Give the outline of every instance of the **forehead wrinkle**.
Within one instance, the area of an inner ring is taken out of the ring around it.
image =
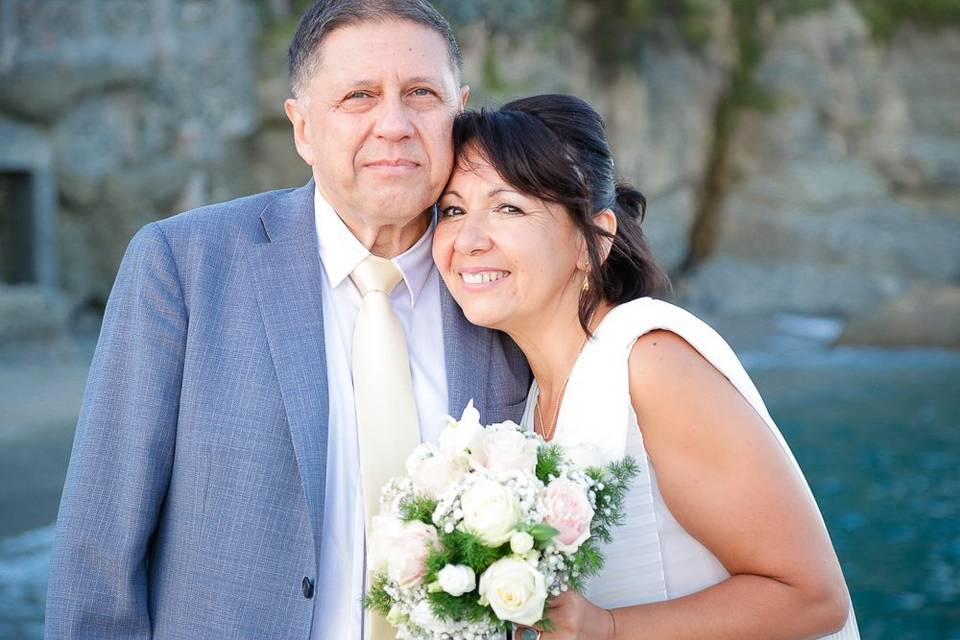
[[[401,86],[405,86],[415,84],[426,84],[441,87],[445,86],[440,78],[420,75],[407,78],[402,77],[399,73],[394,73],[390,76],[395,78]],[[352,80],[343,80],[341,84],[345,85],[361,87],[371,87],[380,86],[384,80],[370,77],[365,78],[361,77],[360,79]]]
[[[450,45],[444,35],[436,28],[401,16],[389,15],[382,16],[366,15],[355,20],[350,20],[329,30],[314,47],[312,51],[306,53],[298,71],[291,79],[291,87],[296,98],[302,92],[306,91],[306,87],[323,66],[326,58],[324,54],[330,40],[338,31],[371,27],[377,28],[392,25],[412,27],[429,33],[431,38],[439,38],[442,50],[443,67],[452,73],[454,86],[459,87],[463,84],[462,69],[450,49]],[[367,46],[362,51],[370,51],[369,41]],[[371,42],[375,43],[376,39],[372,37]]]
[[[444,85],[441,78],[419,75],[421,76],[414,76],[405,80],[406,83],[411,84],[425,84]]]
[[[458,80],[460,75],[459,70],[450,57],[446,44],[440,35],[416,23],[410,23],[401,20],[399,24],[407,24],[415,28],[426,30],[440,41],[440,52],[430,51],[430,45],[422,41],[412,45],[397,40],[394,33],[382,34],[378,37],[368,38],[363,42],[363,46],[353,51],[351,57],[351,61],[362,60],[381,51],[395,49],[403,49],[403,55],[398,57],[402,60],[411,60],[415,59],[426,60],[437,67],[450,72],[454,80]],[[311,57],[317,70],[325,67],[330,45],[330,39],[342,37],[341,30],[348,30],[352,28],[364,28],[364,23],[353,25],[346,25],[337,28],[330,32]],[[379,26],[385,23],[367,23],[368,26]],[[434,57],[433,53],[440,53]]]

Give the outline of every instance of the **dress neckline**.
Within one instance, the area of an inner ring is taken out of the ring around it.
[[[591,337],[588,338],[574,361],[567,379],[567,384],[561,398],[552,437],[547,443],[554,443],[563,431],[563,419],[570,391],[575,385],[575,378],[584,355],[599,339],[601,330],[607,321],[624,303],[621,303],[610,308],[594,329]],[[540,391],[538,382],[534,377],[528,399],[528,422],[529,430],[535,431],[535,413],[534,408],[538,402]]]

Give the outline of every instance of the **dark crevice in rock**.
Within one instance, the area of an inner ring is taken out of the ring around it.
[[[720,211],[728,184],[728,150],[735,118],[735,106],[731,98],[732,84],[724,90],[717,103],[714,113],[714,135],[710,148],[702,182],[696,197],[693,221],[690,228],[687,254],[677,269],[677,278],[687,275],[698,265],[710,256],[715,246],[719,229]]]
[[[731,183],[730,146],[737,129],[740,113],[745,109],[771,110],[772,106],[769,96],[756,82],[755,72],[764,54],[764,23],[769,23],[772,16],[765,8],[762,0],[742,0],[730,6],[737,49],[737,64],[732,70],[726,86],[719,97],[714,110],[713,127],[714,132],[701,185],[697,193],[694,209],[694,217],[689,234],[687,254],[673,275],[678,278],[688,275],[714,252],[719,231],[722,206]]]

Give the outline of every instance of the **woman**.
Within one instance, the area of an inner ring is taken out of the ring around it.
[[[551,602],[549,616],[556,628],[541,638],[671,638],[762,638],[859,637],[843,577],[815,502],[794,459],[732,351],[714,331],[682,309],[649,297],[668,286],[640,230],[646,202],[639,192],[614,180],[613,163],[600,117],[579,98],[552,95],[521,99],[494,111],[463,113],[454,127],[457,166],[441,198],[433,255],[447,286],[472,323],[506,331],[524,351],[535,377],[523,423],[571,450],[604,462],[631,453],[643,470],[627,501],[627,521],[606,549],[606,567],[582,595],[568,591]]]

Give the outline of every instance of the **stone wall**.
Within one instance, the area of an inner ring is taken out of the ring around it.
[[[526,29],[521,35],[500,33],[479,13],[459,27],[474,106],[540,92],[571,92],[587,98],[605,117],[620,173],[647,193],[650,206],[646,227],[658,255],[675,276],[678,300],[709,316],[734,318],[787,312],[850,319],[850,342],[909,334],[890,319],[933,315],[901,312],[904,305],[917,310],[935,298],[938,309],[953,302],[960,277],[960,108],[960,27],[925,30],[903,24],[888,41],[875,38],[852,3],[840,0],[821,10],[762,21],[764,50],[752,74],[770,103],[766,109],[738,107],[731,128],[718,137],[719,116],[730,111],[732,78],[742,65],[729,3],[713,0],[711,38],[694,48],[670,24],[661,24],[633,60],[600,74],[590,43],[570,29]],[[72,313],[103,305],[127,240],[144,222],[205,203],[266,189],[303,184],[309,172],[295,154],[281,104],[287,93],[285,50],[295,19],[291,1],[218,0],[0,0],[0,132],[16,130],[50,148],[59,202],[59,290]],[[919,334],[954,335],[960,313],[936,314],[942,327]],[[708,250],[691,259],[696,225],[708,221]],[[568,3],[589,14],[590,3]]]
[[[691,273],[682,286],[687,301],[725,313],[745,314],[786,310],[804,314],[832,314],[862,322],[861,316],[881,316],[883,307],[911,298],[931,324],[957,326],[958,318],[922,312],[930,288],[955,287],[960,279],[960,96],[960,68],[953,62],[960,53],[960,30],[921,31],[904,25],[890,42],[873,39],[862,17],[850,4],[841,2],[827,10],[797,17],[775,27],[767,37],[768,47],[756,75],[773,102],[772,110],[744,113],[729,152],[733,178],[722,204],[714,253]],[[904,328],[891,323],[890,332],[902,332]]]
[[[32,136],[38,142],[4,154],[28,154],[37,143],[50,147],[57,188],[60,268],[56,284],[73,312],[102,308],[128,240],[142,224],[181,210],[255,191],[247,158],[249,141],[261,128],[255,67],[261,22],[256,5],[241,0],[0,0],[2,20],[0,51],[0,132]]]

